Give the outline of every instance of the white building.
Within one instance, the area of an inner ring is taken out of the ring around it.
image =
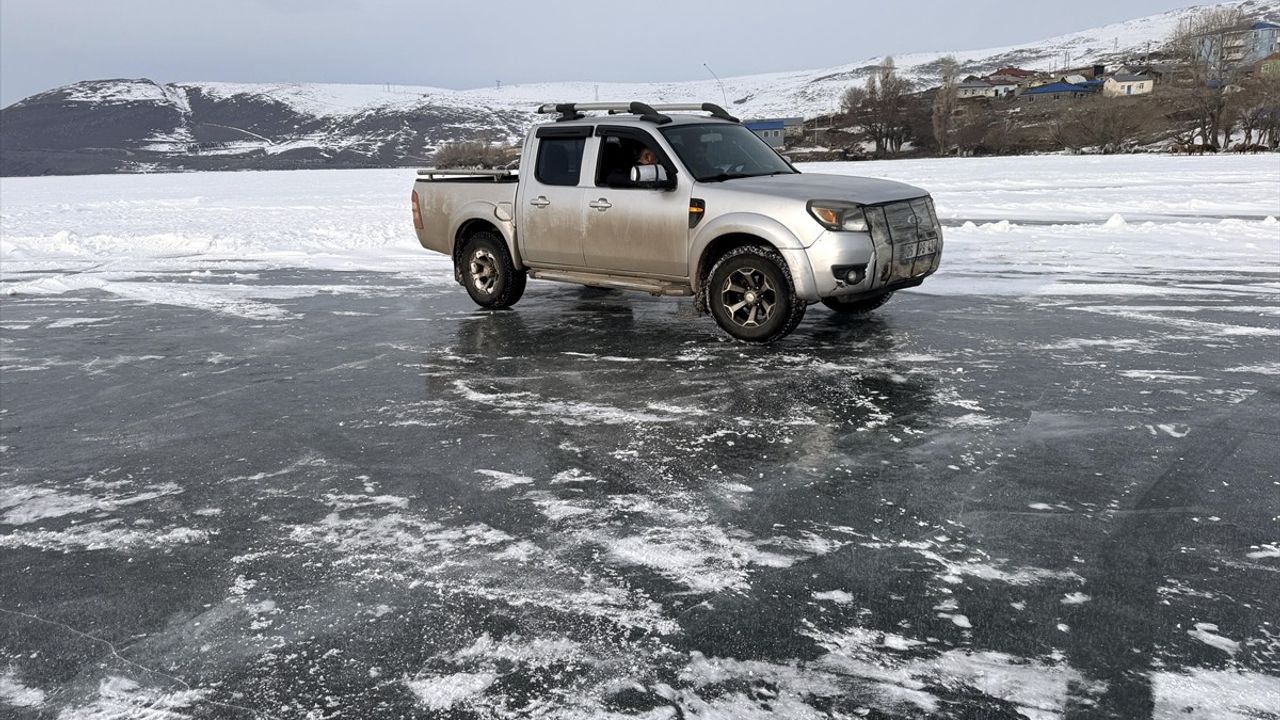
[[[981,80],[974,80],[961,83],[957,87],[957,97],[961,99],[984,97],[995,97],[995,91],[992,85],[985,81]]]
[[[1103,96],[1109,97],[1132,96],[1150,94],[1154,88],[1154,78],[1144,75],[1114,75],[1106,79],[1103,88]]]
[[[1015,95],[1019,87],[1019,83],[1010,81],[989,79],[988,82],[992,90],[992,96],[997,97],[1009,97]]]

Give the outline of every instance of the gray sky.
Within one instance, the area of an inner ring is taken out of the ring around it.
[[[985,48],[1026,42],[1195,4],[1194,0],[1075,0],[1069,3],[1031,3],[1020,0],[853,2],[846,0],[695,0],[622,3],[578,0],[413,0],[220,0],[198,3],[176,0],[0,0],[0,107],[40,91],[84,79],[145,77],[161,82],[185,81],[394,83],[466,88],[504,83],[569,80],[622,81],[683,80],[707,77],[704,61],[722,77],[838,65],[881,54]]]

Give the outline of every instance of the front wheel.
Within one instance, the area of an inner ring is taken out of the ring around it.
[[[492,232],[484,231],[472,235],[467,241],[458,260],[463,284],[471,298],[482,307],[496,309],[511,307],[520,299],[526,287],[527,277],[526,273],[515,268],[514,263],[503,239]]]
[[[786,269],[785,261],[774,249],[755,246],[744,246],[730,251],[720,258],[711,270],[706,288],[706,303],[719,326],[733,338],[747,342],[768,343],[785,337],[796,328],[804,316],[806,304],[796,297],[792,280]]]
[[[887,303],[894,293],[889,292],[872,298],[848,301],[837,298],[827,298],[822,300],[823,304],[835,312],[843,314],[864,314],[872,312]]]

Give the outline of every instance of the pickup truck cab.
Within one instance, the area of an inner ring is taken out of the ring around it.
[[[452,256],[456,277],[477,304],[489,308],[508,308],[520,299],[528,278],[643,291],[658,295],[694,297],[700,311],[709,312],[724,331],[743,342],[772,342],[795,330],[809,305],[820,302],[838,313],[866,313],[884,304],[897,289],[918,285],[939,267],[943,241],[931,197],[922,189],[896,182],[848,176],[801,173],[752,132],[718,106],[584,103],[545,105],[538,112],[559,115],[555,121],[533,126],[524,142],[521,171],[420,169],[411,198],[416,235],[424,248]]]

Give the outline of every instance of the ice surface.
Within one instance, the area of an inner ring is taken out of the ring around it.
[[[1137,509],[1150,477],[1181,478],[1192,459],[1213,467],[1213,498],[1266,473],[1215,454],[1230,427],[1265,427],[1249,397],[1265,398],[1279,370],[1273,359],[1280,254],[1280,170],[1270,158],[1050,157],[813,165],[806,171],[860,173],[911,181],[935,191],[948,239],[941,271],[891,312],[851,325],[815,308],[792,341],[763,350],[719,341],[711,324],[674,301],[534,283],[515,313],[473,311],[445,259],[415,245],[406,201],[412,173],[398,170],[3,179],[0,248],[6,392],[33,399],[4,417],[6,467],[15,467],[0,496],[0,549],[32,568],[37,555],[82,579],[82,564],[216,569],[142,625],[119,621],[128,655],[192,679],[191,691],[116,661],[90,642],[74,693],[31,675],[28,654],[0,659],[0,703],[93,718],[112,710],[219,716],[207,703],[247,688],[254,708],[275,712],[287,701],[252,681],[265,676],[289,692],[366,707],[393,696],[420,713],[552,717],[791,717],[956,715],[966,701],[1033,718],[1060,718],[1107,693],[1095,656],[1152,661],[1106,679],[1143,678],[1157,717],[1259,718],[1276,706],[1274,628],[1246,620],[1271,600],[1230,583],[1244,574],[1274,575],[1275,537],[1216,506],[1185,524],[1237,539],[1217,556],[1212,535],[1187,535],[1163,547],[1181,572],[1200,560],[1213,567],[1198,578],[1161,577],[1132,593],[1130,567],[1104,568],[1095,556],[1114,532],[1126,563],[1145,528],[1178,522],[1187,508]],[[31,446],[57,420],[80,429],[68,447],[95,462],[137,454],[137,474],[86,475],[34,467]],[[1094,653],[1133,624],[1128,597],[1169,599],[1152,645],[1127,635]],[[79,382],[69,409],[29,389],[43,379],[42,392]],[[1239,441],[1240,456],[1267,461],[1264,431]],[[35,637],[44,626],[23,624],[11,637]],[[213,340],[172,334],[190,323]],[[116,592],[151,592],[144,581]]]

